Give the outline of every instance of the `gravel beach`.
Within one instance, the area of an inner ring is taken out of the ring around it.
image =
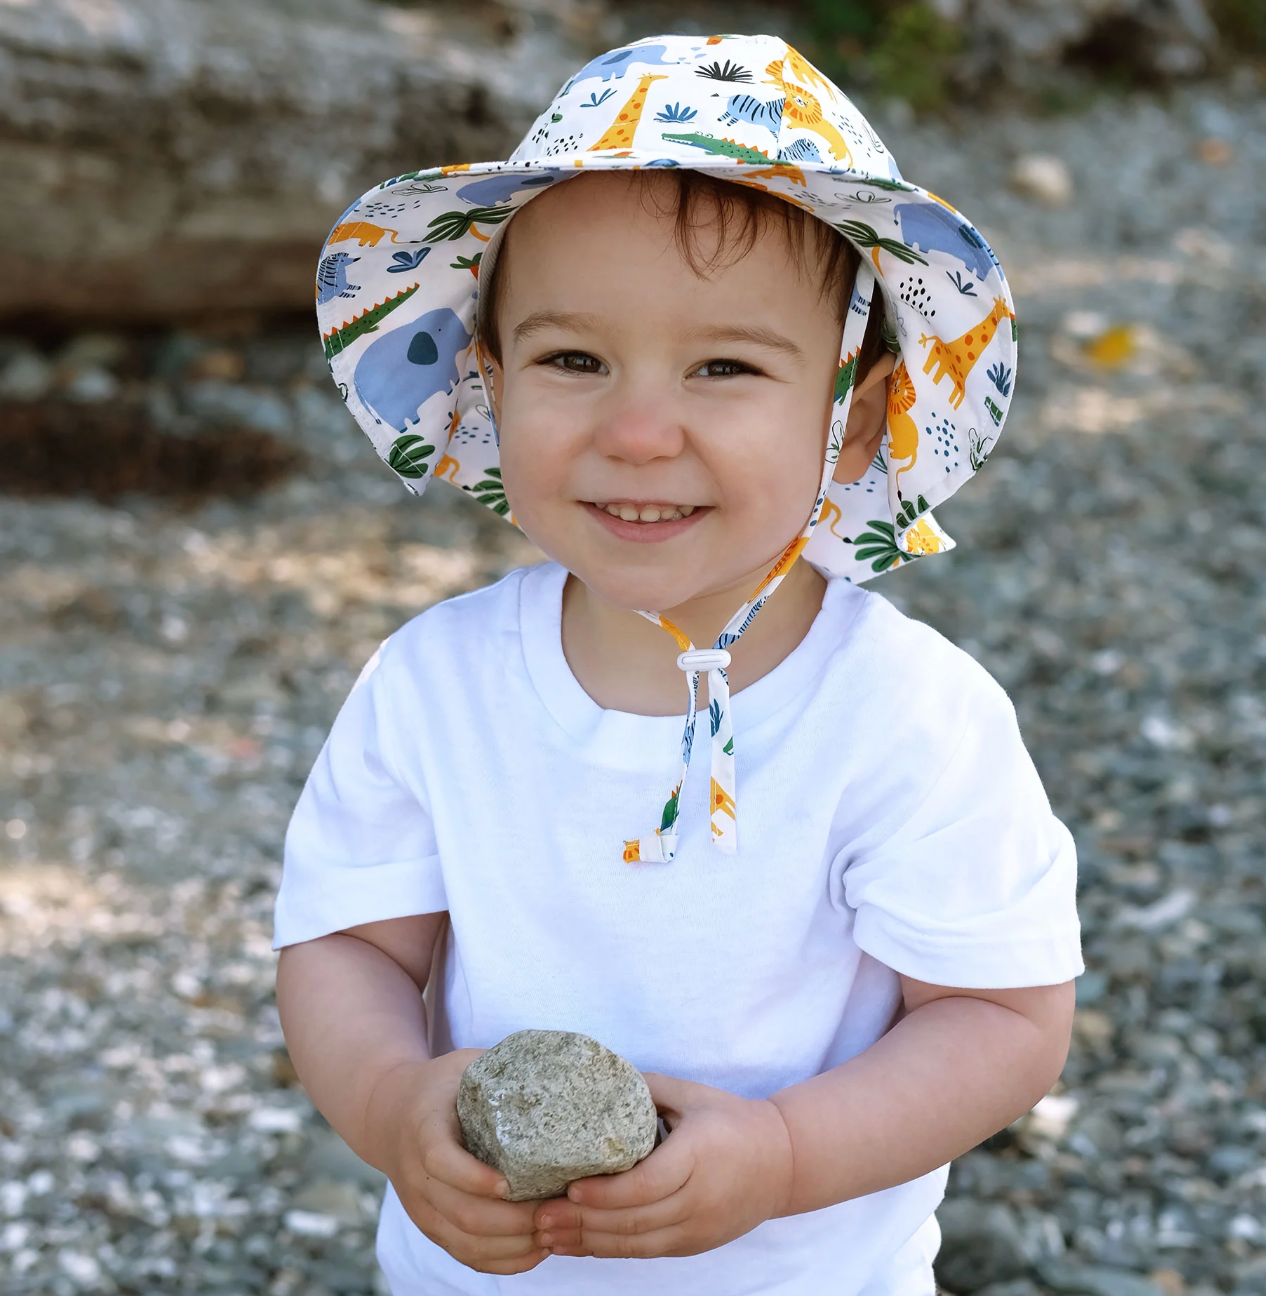
[[[378,462],[329,383],[313,326],[250,332],[78,337],[41,347],[0,338],[0,459],[0,660],[0,1287],[12,1296],[190,1293],[338,1296],[385,1291],[371,1255],[381,1178],[345,1149],[295,1084],[274,1010],[271,910],[286,819],[341,699],[380,640],[421,609],[540,556],[496,516],[440,485],[419,505]],[[1078,113],[1044,119],[972,116],[926,125],[874,111],[905,172],[970,213],[996,247],[1017,291],[1022,355],[1014,412],[990,466],[938,515],[961,547],[877,580],[872,587],[974,653],[1010,691],[1053,804],[1079,841],[1086,957],[1073,1051],[1060,1086],[1028,1116],[954,1167],[940,1281],[959,1296],[1266,1294],[1266,795],[1266,414],[1266,101],[1247,72],[1230,87],[1098,100]],[[101,501],[40,495],[50,464],[9,444],[26,418],[52,436],[71,406],[98,426],[103,450],[67,434],[56,470],[100,482]],[[173,438],[200,464],[227,455],[256,494],[199,496],[168,451]],[[151,455],[139,478],[94,456]]]

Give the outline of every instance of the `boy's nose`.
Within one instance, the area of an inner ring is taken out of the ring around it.
[[[640,402],[636,404],[625,403],[601,416],[595,434],[595,445],[603,456],[641,465],[659,458],[674,458],[682,452],[686,434],[679,420],[668,406],[654,402]]]

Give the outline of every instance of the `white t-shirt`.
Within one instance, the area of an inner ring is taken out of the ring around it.
[[[561,647],[562,568],[552,564],[513,573],[495,586],[436,605],[391,636],[350,693],[289,825],[274,944],[300,943],[362,922],[447,910],[452,924],[433,1029],[433,1047],[489,1047],[519,1028],[559,1028],[590,1034],[646,1071],[660,1071],[759,1098],[833,1067],[872,1045],[890,1025],[900,1000],[898,972],[942,986],[998,988],[1062,983],[1081,973],[1072,839],[1052,813],[1004,692],[972,658],[880,597],[836,579],[805,639],[777,668],[733,697],[740,812],[738,855],[722,855],[709,841],[706,760],[694,762],[682,794],[679,849],[673,864],[622,864],[621,844],[657,822],[679,751],[682,719],[603,711],[573,677]],[[703,1256],[636,1261],[554,1257],[509,1280],[469,1271],[416,1229],[389,1190],[379,1230],[379,1257],[396,1296],[617,1293],[642,1296],[929,1296],[944,1169],[895,1188],[804,1215],[772,1221]]]

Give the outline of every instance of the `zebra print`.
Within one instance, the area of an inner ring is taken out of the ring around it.
[[[798,139],[791,142],[779,149],[779,160],[790,160],[798,162],[819,162],[823,160],[817,146],[810,140]]]
[[[326,304],[336,298],[352,298],[361,285],[349,284],[345,268],[359,259],[341,250],[325,257],[320,263],[317,276],[317,300],[319,304]]]
[[[781,98],[770,101],[763,101],[749,94],[737,94],[730,97],[720,119],[724,124],[732,125],[744,122],[762,126],[777,135],[781,123],[785,99]]]

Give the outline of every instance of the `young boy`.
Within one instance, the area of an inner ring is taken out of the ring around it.
[[[773,37],[656,38],[598,58],[567,84],[510,161],[401,176],[360,199],[333,231],[317,284],[327,354],[353,413],[413,490],[442,475],[513,519],[553,561],[427,611],[386,641],[348,698],[291,821],[277,916],[279,1006],[293,1060],[314,1102],[355,1151],[388,1175],[378,1254],[395,1295],[494,1292],[930,1296],[946,1163],[1027,1110],[1056,1080],[1066,1054],[1079,956],[1072,843],[1048,806],[1004,693],[970,658],[856,583],[949,546],[930,510],[981,465],[1000,427],[1015,366],[1013,315],[1001,270],[975,229],[938,199],[906,182],[854,106],[794,50]],[[502,1177],[464,1152],[454,1108],[459,1074],[478,1050],[529,1026],[587,1032],[643,1068],[670,1134],[630,1172],[573,1183],[565,1199],[510,1204]]]

